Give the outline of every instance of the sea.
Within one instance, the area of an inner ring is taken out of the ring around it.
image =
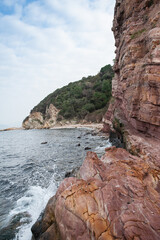
[[[96,135],[94,130],[85,128],[76,128],[74,129],[65,129],[23,130],[5,131],[0,133],[0,240],[32,240],[31,227],[37,219],[45,207],[49,199],[55,194],[60,182],[64,179],[66,174],[81,166],[88,150],[96,152],[100,158],[104,154],[105,148],[111,146],[111,144],[105,135]]]

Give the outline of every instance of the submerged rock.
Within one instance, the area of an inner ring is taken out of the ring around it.
[[[90,150],[92,148],[88,147],[85,147],[85,150]]]
[[[50,200],[41,219],[32,227],[32,231],[35,237],[37,236],[41,239],[55,239],[61,240],[72,239],[88,240],[93,239],[101,240],[120,239],[127,239],[156,240],[160,239],[160,192],[159,190],[160,182],[158,177],[160,173],[158,169],[151,163],[147,161],[145,162],[141,159],[128,153],[126,150],[118,148],[112,147],[107,149],[105,154],[100,160],[95,153],[89,152],[79,172],[80,179],[71,177],[64,180],[59,187],[55,197]],[[44,238],[44,236],[53,236],[51,237]]]
[[[41,142],[41,144],[47,144],[49,142]]]

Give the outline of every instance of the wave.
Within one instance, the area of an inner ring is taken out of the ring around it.
[[[98,155],[102,153],[104,154],[105,150],[105,148],[111,147],[112,145],[108,139],[105,143],[105,144],[102,143],[101,145],[96,147],[95,150],[95,151]]]
[[[31,232],[31,227],[35,222],[46,205],[48,201],[55,193],[57,189],[57,187],[53,177],[50,183],[48,188],[43,188],[40,186],[30,186],[28,190],[24,195],[24,196],[17,200],[15,207],[9,214],[8,219],[9,223],[13,219],[15,219],[15,216],[19,216],[19,225],[17,228],[18,231],[15,236],[14,240],[30,240],[32,235]]]

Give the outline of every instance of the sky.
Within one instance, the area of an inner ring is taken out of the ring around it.
[[[114,51],[115,51],[113,34],[111,30],[112,25],[115,0],[0,0],[0,128],[5,127],[19,127],[26,116],[29,115],[31,109],[41,101],[42,99],[55,90],[71,82],[79,80],[83,77],[97,74],[101,68],[107,64],[112,64],[115,57]]]

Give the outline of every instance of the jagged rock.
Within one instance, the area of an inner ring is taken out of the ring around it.
[[[88,147],[85,147],[85,150],[90,150],[92,148]]]
[[[160,138],[160,2],[155,0],[151,1],[148,0],[140,1],[135,0],[131,1],[125,1],[117,1],[116,3],[113,29],[116,42],[116,58],[114,68],[115,72],[115,76],[113,80],[112,93],[114,97],[114,111],[113,108],[113,104],[106,115],[104,121],[106,120],[106,125],[111,123],[113,120],[112,112],[115,118],[117,114],[120,119],[126,119],[133,127],[139,131],[150,134],[151,136]],[[107,126],[105,126],[106,130]]]
[[[40,112],[31,112],[29,116],[23,121],[22,127],[25,129],[39,129],[46,128],[44,129],[50,128],[55,126],[57,122],[57,118],[59,111],[53,104],[50,104],[49,107],[46,108],[46,110],[45,114],[43,114]]]
[[[79,167],[77,167],[72,170],[73,171],[67,172],[65,174],[65,178],[72,177],[77,177],[79,169],[81,168]]]
[[[112,82],[112,93],[113,97],[108,110],[103,119],[104,125],[103,131],[107,132],[114,131],[115,128],[118,133],[123,134],[122,138],[126,145],[126,147],[130,152],[139,156],[154,158],[155,152],[160,151],[160,68],[160,4],[159,0],[146,0],[142,1],[136,0],[131,1],[126,0],[122,1],[116,1],[114,21],[113,24],[113,30],[115,38],[116,50],[116,56],[114,68],[115,72],[115,76]],[[116,127],[115,122],[117,122]]]
[[[46,208],[45,213],[38,226],[47,231],[52,228],[53,235],[59,231],[59,238],[52,239],[67,240],[75,239],[86,240],[95,240],[127,239],[156,240],[160,239],[160,183],[159,179],[160,171],[151,163],[130,154],[125,150],[112,147],[107,149],[105,155],[99,160],[96,154],[92,152],[88,152],[85,160],[79,172],[81,179],[71,178],[65,179],[61,184],[56,194],[55,198],[50,200]],[[37,232],[35,226],[38,224],[35,224],[33,232]]]

